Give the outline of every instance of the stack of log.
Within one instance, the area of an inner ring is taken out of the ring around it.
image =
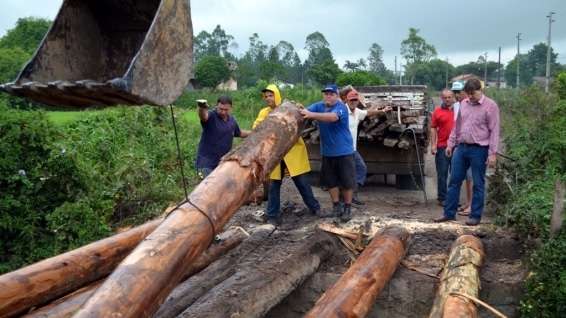
[[[426,146],[428,138],[428,113],[427,108],[429,100],[424,86],[381,86],[377,87],[357,87],[361,97],[360,109],[382,109],[389,105],[394,109],[382,117],[367,118],[360,124],[359,129],[358,141],[381,145],[388,147],[398,147],[402,149],[409,149],[414,143],[412,134],[404,131],[411,129],[415,132],[419,145]],[[320,135],[316,121],[308,121],[302,133],[304,141],[311,144],[318,144]]]
[[[127,231],[63,254],[51,258],[7,274],[0,276],[0,317],[11,317],[27,313],[26,317],[71,317],[101,285],[106,277],[144,237],[156,228],[163,220],[156,220]],[[185,278],[189,277],[205,268],[211,263],[238,245],[249,236],[243,229],[235,228],[222,233],[214,243],[193,263],[187,265],[180,269]]]

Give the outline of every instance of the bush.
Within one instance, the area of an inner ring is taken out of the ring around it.
[[[563,230],[560,235],[548,241],[539,249],[530,256],[530,266],[531,272],[526,281],[526,292],[521,303],[521,312],[523,317],[563,317],[566,312],[566,231]]]
[[[524,317],[563,317],[566,310],[566,230],[555,238],[549,238],[549,231],[553,202],[555,180],[560,179],[566,181],[566,118],[566,100],[557,100],[555,96],[546,94],[535,86],[520,92],[508,90],[492,91],[487,94],[493,96],[500,106],[505,142],[505,152],[514,160],[501,159],[502,163],[495,178],[490,180],[489,197],[488,201],[495,206],[499,222],[511,226],[524,237],[538,238],[545,243],[530,254],[530,266],[531,274],[526,281],[524,298],[521,304],[521,312]]]
[[[363,71],[353,71],[355,72],[350,72],[339,74],[336,81],[339,86],[353,85],[351,86],[362,86],[383,85],[387,85],[386,81],[374,74],[369,72]]]
[[[564,71],[557,75],[556,80],[556,85],[555,83],[557,93],[561,99],[566,100],[566,71]]]
[[[70,231],[82,231],[80,235],[70,238],[63,243],[57,244],[56,234],[50,220],[54,217],[52,213],[63,206],[77,201],[86,193],[87,187],[75,159],[55,142],[60,136],[61,132],[50,124],[42,112],[24,112],[11,110],[3,106],[0,109],[0,186],[2,193],[0,200],[0,272],[64,251],[70,246],[84,244],[92,239],[91,231],[98,231],[98,228],[89,227],[85,228],[79,223],[66,223],[62,220],[56,225],[65,227]],[[104,222],[104,216],[93,213],[92,217],[100,222]],[[74,212],[81,213],[82,209]]]

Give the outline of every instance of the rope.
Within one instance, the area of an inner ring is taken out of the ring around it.
[[[183,162],[183,160],[179,141],[178,134],[175,117],[174,114],[173,105],[170,105],[170,109],[173,127],[175,136],[177,152],[179,165],[180,172],[181,174],[185,198],[188,198],[188,194],[187,185],[184,173]]]

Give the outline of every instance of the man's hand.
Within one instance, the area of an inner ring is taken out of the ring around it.
[[[486,164],[487,164],[489,168],[494,168],[496,167],[497,155],[495,154],[491,154],[493,155],[489,155]]]
[[[445,153],[448,158],[452,157],[453,151],[453,149],[449,147],[447,147]]]
[[[313,114],[313,113],[309,111],[306,109],[301,109],[300,112],[302,116],[303,114],[303,118],[307,119],[311,119]]]
[[[200,109],[201,108],[207,109],[209,106],[207,102],[207,100],[203,99],[198,99],[197,101],[196,99],[197,105]]]
[[[432,155],[436,155],[437,151],[437,147],[435,146],[431,146],[431,153]]]
[[[387,106],[381,110],[385,113],[392,111],[394,109],[390,106]]]

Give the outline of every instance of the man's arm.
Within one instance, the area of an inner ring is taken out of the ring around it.
[[[497,104],[494,104],[488,111],[488,127],[490,132],[488,158],[488,165],[493,168],[495,167],[496,161],[499,142],[500,128],[500,113]]]
[[[455,147],[460,135],[461,125],[461,109],[462,105],[460,105],[460,109],[457,115],[457,118],[453,128],[449,136],[448,143],[446,150],[446,155],[451,158],[453,148]]]
[[[320,113],[312,112],[308,110],[304,109],[300,111],[304,118],[306,119],[310,119],[317,120],[323,122],[335,122],[339,120],[338,114],[334,112],[330,112]]]
[[[241,130],[239,136],[237,137],[244,138],[248,137],[251,133],[251,131],[249,130]]]
[[[368,117],[379,116],[385,116],[388,111],[389,113],[392,109],[392,107],[390,106],[386,106],[385,108],[381,109],[368,109],[367,111],[367,115]]]
[[[431,154],[435,155],[437,151],[437,140],[438,142],[437,135],[437,128],[435,127],[431,127],[430,130],[430,136],[431,150]]]
[[[200,121],[204,123],[207,122],[208,118],[208,106],[204,107],[199,105],[198,110],[198,114]]]

